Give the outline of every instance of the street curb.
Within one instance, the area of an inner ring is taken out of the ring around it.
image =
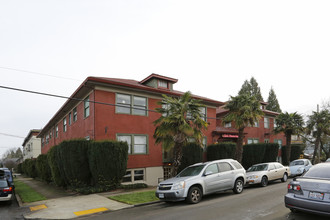
[[[14,192],[16,200],[20,208],[21,206],[22,208],[23,204],[22,201],[19,195],[15,192]]]
[[[162,201],[158,200],[160,201],[155,201],[144,203],[134,205],[133,207],[139,207],[149,205],[159,203],[164,201]]]

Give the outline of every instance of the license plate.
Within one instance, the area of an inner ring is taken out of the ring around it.
[[[324,196],[324,193],[312,192],[309,193],[309,198],[313,199],[322,200],[323,200]]]
[[[164,194],[160,193],[159,196],[159,198],[164,198]]]

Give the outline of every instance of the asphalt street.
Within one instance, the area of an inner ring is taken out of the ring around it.
[[[4,202],[0,202],[0,220],[11,220],[15,219],[17,220],[24,219],[23,216],[24,213],[29,212],[29,209],[26,207],[19,207],[17,202],[16,199],[13,199],[12,203]]]
[[[292,213],[284,205],[284,196],[287,191],[287,186],[288,182],[284,183],[277,181],[265,187],[256,186],[245,188],[242,194],[236,195],[232,191],[228,191],[204,197],[202,201],[198,204],[192,205],[182,202],[168,203],[162,202],[145,206],[104,213],[81,218],[82,219],[91,219],[95,220],[112,219],[132,219],[136,220],[149,219],[187,219],[191,220],[198,219],[216,219],[237,220],[268,219],[281,220],[305,220],[309,219],[318,220],[329,219],[325,217],[303,213]]]

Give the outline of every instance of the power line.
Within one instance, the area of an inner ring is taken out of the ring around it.
[[[11,87],[3,86],[0,85],[0,88],[17,91],[22,92],[30,93],[40,95],[49,96],[53,97],[66,99],[78,101],[86,101],[86,100],[78,98],[75,98],[58,95],[47,93],[39,92],[28,90],[16,88]],[[88,100],[88,102],[97,104],[101,104],[111,106],[113,106],[126,107],[119,104],[115,104],[109,103],[101,102],[90,100]],[[142,110],[152,112],[158,112],[155,110],[147,109],[143,109],[135,107],[131,107],[131,106],[127,108],[130,108],[140,110]],[[217,119],[219,118],[209,117],[205,117],[208,119]]]
[[[69,80],[80,81],[82,80],[72,78],[64,77],[56,76],[49,74],[42,73],[31,71],[19,69],[7,67],[0,66],[0,69],[4,69],[13,71],[24,72],[33,74],[38,75],[51,77],[56,78],[64,79]]]
[[[21,138],[23,139],[26,137],[22,137],[17,135],[8,134],[4,133],[0,133],[0,135],[8,136],[17,138]]]

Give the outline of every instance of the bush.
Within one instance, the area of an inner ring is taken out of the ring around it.
[[[79,139],[81,140],[76,140],[64,141],[60,144],[57,150],[58,159],[62,162],[59,164],[60,172],[64,177],[66,184],[75,187],[81,187],[90,185],[91,175],[89,168],[88,159],[88,149],[90,142],[84,139]]]
[[[19,165],[18,163],[17,169],[17,173],[23,173],[22,163],[20,163]]]
[[[202,162],[202,158],[203,150],[200,145],[199,145],[195,143],[190,143],[183,147],[182,153],[183,155],[181,160],[181,164],[178,169],[178,172],[182,171],[186,167],[196,163]]]
[[[51,178],[55,184],[55,185],[60,186],[66,186],[64,178],[61,174],[60,171],[59,167],[61,162],[57,156],[57,151],[59,146],[58,145],[53,147],[48,151],[47,156],[48,162],[51,172]]]
[[[126,142],[108,141],[104,141],[100,142],[94,142],[90,145],[89,150],[89,168],[90,168],[93,180],[95,186],[99,186],[104,188],[106,190],[117,188],[120,184],[122,178],[125,174],[127,165],[128,155],[128,146]]]
[[[222,142],[224,143],[213,144],[208,146],[207,149],[207,160],[209,161],[221,159],[234,158],[235,151],[236,149],[236,144],[231,142]]]
[[[247,169],[251,166],[255,164],[260,163],[263,161],[266,150],[265,144],[249,144],[243,146],[243,155],[242,164],[245,169]]]
[[[276,143],[266,143],[264,144],[266,149],[265,150],[264,158],[263,158],[262,162],[272,162],[276,161],[278,154],[279,149],[279,145]]]
[[[23,170],[26,175],[33,178],[37,177],[36,162],[36,160],[34,159],[26,159],[23,163]]]
[[[304,153],[303,152],[304,146],[302,145],[291,145],[291,150],[290,161],[292,161],[298,159],[299,159],[300,155]],[[286,146],[282,146],[282,150],[281,148],[282,154],[282,160],[284,165],[288,165],[290,164],[285,164],[286,158],[287,158],[286,155]]]
[[[38,156],[36,160],[36,168],[39,179],[40,178],[48,183],[51,182],[51,171],[48,163],[47,156],[46,154],[42,154]]]

